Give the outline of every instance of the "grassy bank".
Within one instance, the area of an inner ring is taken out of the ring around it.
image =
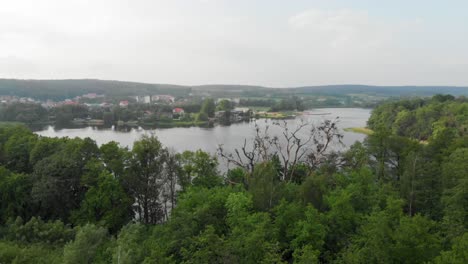
[[[142,123],[141,125],[150,127],[163,128],[183,127],[201,126],[205,126],[208,125],[208,121],[174,121],[172,122],[160,122]]]
[[[295,118],[296,114],[293,112],[265,112],[261,113],[256,113],[255,116],[256,118],[260,118],[277,119],[291,119]]]
[[[345,128],[344,131],[349,132],[359,133],[367,135],[369,135],[373,134],[373,130],[370,129],[365,127],[352,127],[350,128]]]

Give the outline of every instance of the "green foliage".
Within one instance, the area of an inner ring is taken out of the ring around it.
[[[417,99],[396,101],[383,104],[374,109],[367,125],[374,130],[378,128],[384,128],[392,131],[395,135],[404,136],[421,140],[427,140],[434,136],[440,134],[440,130],[444,128],[453,128],[457,131],[456,135],[459,136],[465,133],[468,122],[466,118],[468,114],[468,102],[463,98],[456,99],[450,95],[436,95],[431,99]]]
[[[12,170],[19,172],[26,172],[30,173],[32,169],[30,162],[30,153],[34,146],[37,140],[37,136],[31,133],[30,131],[21,130],[10,137],[9,137],[2,147],[3,147],[3,154],[5,158],[6,162],[6,167]]]
[[[80,139],[76,138],[65,142],[62,146],[59,151],[50,156],[44,158],[35,164],[33,174],[32,197],[40,208],[39,214],[45,219],[52,219],[59,218],[66,222],[71,212],[79,207],[86,190],[81,184],[81,178],[86,169],[86,165],[91,160],[97,157],[99,151],[95,142],[89,139]]]
[[[382,210],[378,210],[369,215],[357,234],[353,237],[352,242],[348,248],[343,253],[342,260],[347,263],[360,263],[364,262],[369,263],[423,263],[431,259],[437,255],[440,249],[440,240],[438,236],[434,231],[434,222],[422,216],[418,215],[413,217],[403,216],[401,208],[402,204],[401,200],[396,200],[388,199],[386,207]]]
[[[363,144],[357,143],[344,153],[329,155],[315,170],[305,163],[300,162],[286,172],[277,155],[254,166],[252,173],[240,168],[231,169],[222,177],[217,159],[204,151],[172,153],[154,136],[147,136],[136,142],[131,151],[113,142],[98,147],[91,139],[53,139],[36,136],[23,126],[0,126],[0,263],[467,263],[468,166],[467,108],[466,99],[447,96],[436,96],[431,99],[406,100],[384,104],[376,108],[368,124],[376,131]],[[129,118],[143,109],[135,108],[128,112],[118,110],[118,118]],[[213,103],[206,100],[201,114],[208,118]],[[292,175],[289,180],[280,176],[285,173]]]
[[[293,231],[293,236],[295,237],[291,242],[291,246],[294,251],[302,252],[296,254],[303,255],[303,248],[309,246],[310,251],[310,247],[319,252],[324,244],[325,240],[326,232],[326,228],[321,222],[323,221],[319,213],[316,209],[309,205],[305,211],[305,219],[296,222]]]
[[[39,104],[31,103],[13,103],[9,104],[3,105],[0,108],[0,121],[12,121],[24,123],[38,123],[42,122],[47,121],[47,110]]]
[[[130,220],[132,200],[128,197],[120,183],[111,175],[104,170],[98,177],[96,186],[93,186],[86,192],[85,197],[82,201],[79,209],[73,212],[71,217],[74,223],[78,225],[82,225],[88,223],[94,223],[109,228],[112,232],[116,232]]]
[[[461,237],[457,238],[453,244],[451,249],[446,251],[441,252],[441,255],[436,258],[435,259],[434,263],[439,264],[463,264],[467,262],[468,260],[468,233],[464,233]]]
[[[278,201],[280,197],[280,185],[279,178],[276,167],[271,163],[263,163],[257,165],[254,170],[248,181],[248,188],[250,193],[252,193],[254,207],[259,210],[265,210],[265,211],[274,207]]]
[[[164,164],[167,157],[167,151],[162,145],[160,141],[154,136],[145,136],[139,141],[135,142],[132,150],[131,165],[131,169],[125,181],[135,202],[137,203],[137,212],[141,221],[147,224],[160,222],[163,217],[162,206],[158,198],[160,194],[160,181],[162,178],[164,168]]]
[[[447,233],[447,239],[452,239],[460,234],[465,233],[468,229],[468,152],[468,148],[459,148],[450,155],[442,165],[442,180],[444,188],[444,192],[442,198],[442,202],[445,214],[444,213],[443,223]]]
[[[229,111],[233,109],[234,108],[232,102],[228,100],[220,100],[216,106],[216,111]]]
[[[5,223],[8,219],[12,219],[19,217],[30,218],[34,213],[35,209],[32,203],[30,192],[32,184],[30,175],[12,173],[3,167],[0,167],[0,223]]]
[[[229,195],[226,204],[228,211],[228,215],[227,222],[231,231],[227,240],[227,244],[230,251],[230,255],[235,263],[257,263],[261,262],[268,263],[277,263],[281,262],[281,256],[278,243],[275,241],[276,231],[269,214],[262,212],[252,212],[253,204],[251,196],[241,193],[234,193]]]
[[[216,107],[213,99],[211,98],[206,98],[203,103],[200,111],[200,115],[205,115],[209,118],[215,117],[214,116],[214,115]],[[201,119],[199,119],[203,121],[205,120]]]
[[[213,157],[208,153],[201,150],[194,151],[196,152],[189,151],[185,151],[181,154],[177,156],[180,161],[184,175],[183,176],[182,186],[187,186],[187,184],[192,184],[190,185],[210,188],[222,185],[222,179],[219,175],[217,168],[218,168],[218,162],[216,158],[217,157]]]
[[[15,221],[10,221],[7,225],[6,231],[4,235],[4,238],[9,240],[27,244],[30,243],[44,243],[48,245],[62,245],[71,240],[72,240],[75,234],[74,230],[59,220],[53,221],[45,222],[40,218],[32,217],[28,222],[24,223],[22,219],[18,217]]]
[[[35,263],[42,264],[57,263],[61,263],[61,249],[54,248],[43,244],[31,244],[26,246],[17,244],[12,242],[2,241],[0,239],[0,263],[9,263],[20,264]]]
[[[113,263],[131,264],[132,263],[142,263],[145,258],[148,254],[146,248],[143,244],[146,239],[148,239],[148,229],[145,225],[139,224],[129,224],[125,226],[120,230],[116,243],[113,254]]]
[[[271,107],[270,111],[274,112],[281,111],[302,111],[304,110],[304,106],[302,100],[296,96],[294,96],[290,98],[283,99]]]
[[[229,259],[226,255],[226,249],[225,240],[216,233],[213,226],[209,225],[198,236],[194,237],[188,249],[184,248],[182,250],[182,255],[183,261],[180,263],[191,263],[195,264],[200,263],[225,263]]]
[[[240,185],[245,186],[247,183],[247,172],[242,168],[237,167],[237,168],[232,169],[228,170],[226,177],[226,183],[232,185]]]
[[[107,231],[103,228],[95,226],[88,224],[78,229],[75,239],[64,247],[63,259],[63,263],[92,263],[99,262],[100,258],[104,256],[105,247],[104,247],[108,239],[107,235]]]
[[[128,162],[128,158],[129,154],[127,150],[128,149],[120,148],[117,142],[112,141],[108,143],[101,145],[100,150],[102,160],[108,170],[113,173],[116,178],[120,179],[124,174],[124,169]]]

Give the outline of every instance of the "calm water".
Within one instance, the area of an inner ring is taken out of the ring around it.
[[[196,150],[201,149],[208,152],[215,153],[219,145],[223,143],[225,150],[232,150],[241,146],[246,138],[248,139],[254,137],[254,122],[248,123],[239,123],[228,126],[217,126],[210,128],[191,127],[189,128],[170,128],[145,130],[141,128],[135,128],[128,131],[120,131],[110,127],[106,129],[93,127],[66,129],[55,129],[51,126],[36,133],[42,136],[53,137],[77,137],[84,138],[88,137],[94,140],[100,145],[112,141],[116,141],[122,146],[132,147],[134,141],[138,140],[143,134],[155,134],[164,145],[178,152],[186,150]],[[293,120],[287,120],[288,124],[292,126],[300,122],[300,118],[317,123],[326,119],[334,119],[339,116],[339,121],[338,125],[340,128],[355,127],[364,127],[370,115],[371,110],[356,108],[324,108],[309,111],[314,114],[328,114],[326,115],[306,115],[300,116]],[[348,132],[343,132],[344,135],[343,142],[346,146],[333,146],[337,150],[350,145],[356,141],[362,141],[366,135]],[[263,127],[265,124],[265,119],[256,121]],[[279,130],[271,129],[270,131],[274,134]]]

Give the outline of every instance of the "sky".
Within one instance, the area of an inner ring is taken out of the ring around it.
[[[406,85],[449,85],[468,86],[468,0],[231,0],[0,0],[0,78],[41,79],[69,79],[88,78],[188,85],[215,84],[243,84],[282,87],[333,84]]]

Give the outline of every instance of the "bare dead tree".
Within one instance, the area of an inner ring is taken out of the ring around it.
[[[337,141],[341,145],[343,136],[339,130],[337,126],[339,119],[337,118],[334,120],[327,120],[323,121],[320,125],[316,126],[312,126],[311,135],[312,133],[312,142],[315,147],[311,151],[307,157],[306,162],[311,169],[316,169],[326,158],[326,154],[329,149],[330,145]]]
[[[256,164],[263,161],[270,160],[272,157],[272,153],[271,149],[273,145],[275,145],[274,141],[278,139],[272,137],[269,133],[269,125],[267,125],[262,129],[255,121],[255,135],[250,145],[247,140],[248,139],[244,139],[243,146],[239,149],[234,149],[234,153],[230,153],[225,151],[223,145],[218,145],[218,154],[222,159],[226,160],[228,164],[233,164],[239,167],[241,167],[250,172],[253,172]]]
[[[313,134],[306,135],[303,139],[300,134],[311,124],[301,119],[301,123],[291,130],[289,129],[286,120],[279,121],[273,123],[281,129],[282,138],[274,141],[278,156],[280,157],[283,165],[282,178],[281,179],[291,181],[294,174],[294,171],[298,162],[302,160],[307,153],[307,149],[306,147],[311,141],[313,137]]]
[[[299,163],[303,163],[307,165],[310,170],[316,169],[325,159],[330,146],[335,142],[341,143],[343,136],[340,132],[337,126],[338,119],[332,120],[326,120],[316,126],[310,122],[302,120],[292,128],[285,120],[271,122],[274,126],[280,129],[278,135],[272,135],[269,130],[269,124],[262,128],[255,122],[255,136],[250,144],[246,138],[241,149],[235,149],[233,153],[228,153],[224,150],[222,144],[218,149],[218,153],[220,157],[227,161],[228,164],[233,164],[243,168],[250,172],[254,172],[255,164],[271,160],[274,156],[278,156],[282,164],[281,179],[285,181],[292,181],[294,176],[295,170]]]

